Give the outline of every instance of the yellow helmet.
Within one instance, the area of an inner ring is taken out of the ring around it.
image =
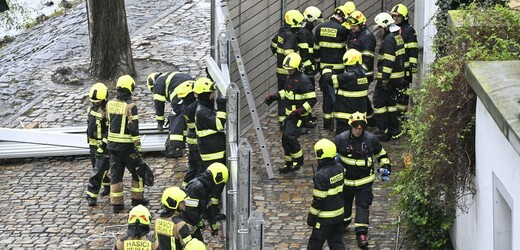
[[[306,21],[307,20],[308,22],[312,22],[316,20],[318,21],[322,21],[322,14],[320,10],[316,7],[314,6],[310,6],[305,9],[303,14]]]
[[[285,23],[289,25],[292,28],[301,28],[304,17],[302,13],[300,11],[296,10],[290,10],[285,13],[284,18]]]
[[[224,164],[217,162],[216,163],[212,163],[207,169],[211,174],[214,182],[216,184],[225,183],[227,182],[229,173],[228,174],[228,169]]]
[[[160,72],[155,72],[148,75],[146,84],[148,89],[151,91],[153,91],[153,87],[157,79],[161,74]]]
[[[365,113],[357,112],[356,112],[352,114],[349,119],[349,125],[354,128],[365,128],[367,124],[366,116]]]
[[[301,62],[301,58],[299,54],[294,52],[289,54],[284,58],[283,63],[283,68],[288,69],[297,69],[299,70]]]
[[[161,201],[163,205],[167,208],[172,209],[178,209],[179,204],[187,197],[186,193],[178,187],[170,187],[165,190],[162,195]]]
[[[148,227],[151,223],[151,217],[150,213],[148,209],[142,205],[138,205],[131,209],[129,213],[128,222],[128,224],[133,224],[138,223],[142,225],[148,225]]]
[[[202,242],[196,238],[194,238],[188,242],[185,246],[184,249],[187,250],[205,250],[207,249],[203,242]]]
[[[131,94],[135,88],[135,82],[133,78],[129,75],[124,75],[120,77],[119,76],[116,86],[116,88],[121,88],[126,89],[130,91]]]
[[[356,10],[357,11],[352,12],[349,17],[349,21],[350,25],[364,25],[366,22],[366,18],[364,14],[360,11]]]
[[[407,7],[403,4],[396,4],[391,10],[391,14],[394,15],[399,15],[403,16],[403,19],[406,20],[408,19],[408,11]]]
[[[389,13],[383,12],[384,13],[379,13],[374,19],[375,23],[379,26],[383,28],[387,28],[388,27],[395,22],[392,17]]]
[[[346,18],[350,13],[346,7],[344,6],[339,6],[334,9],[334,14],[335,14],[343,18]]]
[[[180,98],[184,98],[185,97],[189,94],[193,92],[193,86],[195,81],[189,80],[187,81],[186,81],[177,86],[174,90],[174,95],[176,95]]]
[[[351,14],[352,12],[356,10],[356,6],[355,6],[354,2],[350,1],[348,1],[342,6],[344,6],[346,11],[345,16],[347,16]]]
[[[362,63],[362,54],[358,51],[354,49],[349,49],[343,56],[343,63],[348,66],[349,65],[363,64]]]
[[[337,152],[336,145],[331,141],[327,139],[321,139],[315,144],[314,149],[317,159],[331,158],[335,157]]]
[[[197,94],[208,93],[210,93],[216,90],[216,87],[214,82],[208,78],[204,77],[199,77],[195,82],[193,88],[193,92]]]
[[[107,95],[108,91],[106,85],[102,83],[95,83],[90,89],[89,93],[89,97],[92,102],[98,102],[103,100],[107,100]]]

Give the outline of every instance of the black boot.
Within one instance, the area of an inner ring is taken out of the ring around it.
[[[97,199],[89,196],[86,197],[86,198],[88,202],[88,206],[96,206],[97,202]]]
[[[132,199],[132,203],[131,201],[132,206],[136,206],[141,205],[145,206],[149,205],[149,200],[148,200],[144,198],[139,200],[137,199]]]
[[[324,124],[323,128],[326,129],[331,130],[329,131],[334,131],[334,128],[333,119],[324,119]]]
[[[123,213],[125,208],[124,209],[124,204],[116,204],[114,205],[113,206],[113,213]]]
[[[103,191],[99,194],[103,197],[108,196],[110,193],[110,186],[103,186]]]
[[[369,247],[368,246],[369,244],[367,240],[367,235],[363,233],[361,233],[356,235],[356,239],[358,244],[358,247],[363,248]]]
[[[168,141],[165,145],[165,150],[164,154],[166,158],[179,158],[183,156],[183,148],[180,147],[175,145],[174,143],[168,143]]]
[[[292,164],[288,164],[286,163],[283,167],[279,169],[279,172],[283,174],[283,173],[287,173],[291,171],[292,167]]]

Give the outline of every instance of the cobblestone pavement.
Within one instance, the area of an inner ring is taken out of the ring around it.
[[[108,198],[100,198],[96,207],[88,207],[83,197],[91,167],[89,159],[85,156],[9,160],[0,161],[0,249],[111,249],[116,239],[125,233],[126,214],[112,214]],[[54,84],[50,78],[57,68],[64,66],[87,69],[89,62],[89,49],[84,4],[80,4],[76,9],[34,28],[0,50],[0,126],[5,127],[17,127],[21,123],[38,122],[47,127],[83,126],[86,119],[87,91],[93,79],[74,85]],[[192,2],[151,0],[147,1],[127,0],[127,13],[140,86],[135,90],[135,97],[143,122],[153,122],[152,115],[151,95],[144,85],[145,78],[149,72],[177,69],[197,76],[201,73],[202,59],[209,52],[209,3],[204,0],[196,0]],[[274,113],[261,120],[275,171],[276,179],[268,180],[253,129],[245,134],[253,148],[253,209],[262,212],[265,220],[265,249],[305,249],[311,231],[305,224],[306,215],[312,198],[312,166],[316,161],[312,153],[312,147],[320,137],[332,138],[332,133],[318,128],[300,138],[307,162],[302,173],[279,175],[276,168],[284,164],[277,121]],[[397,236],[395,224],[397,216],[393,209],[396,198],[390,195],[391,187],[385,187],[378,180],[375,185],[375,199],[371,208],[370,243],[372,249],[395,249]],[[168,186],[180,184],[186,168],[186,159],[165,159],[159,152],[144,155],[145,160],[152,165],[156,173],[156,185],[146,190],[146,195],[151,201],[150,210],[156,217],[159,213],[161,192]],[[384,145],[390,156],[396,171],[400,168],[400,155],[406,143],[393,141]],[[209,249],[223,249],[223,237],[212,237],[206,232],[205,237],[209,243]],[[348,249],[357,249],[352,227],[343,239]],[[130,182],[125,184],[125,197],[129,197]],[[410,243],[406,240],[401,249],[412,249]],[[127,210],[131,206],[126,200]]]

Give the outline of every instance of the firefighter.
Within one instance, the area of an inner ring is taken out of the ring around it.
[[[198,103],[193,92],[193,86],[194,82],[190,81],[187,81],[178,86],[174,91],[177,96],[182,100],[182,114],[184,118],[186,125],[187,129],[186,140],[188,144],[189,153],[188,154],[188,170],[181,185],[181,188],[185,188],[188,182],[190,181],[198,175],[205,171],[205,168],[199,152],[197,141],[196,131],[195,126],[195,114]]]
[[[400,34],[400,27],[395,24],[390,14],[386,13],[380,13],[374,19],[377,25],[383,29],[384,33],[383,40],[379,49],[378,66],[378,71],[376,77],[377,81],[374,94],[374,118],[376,121],[378,130],[375,133],[379,140],[386,141],[399,134],[399,124],[396,100],[399,94],[399,88],[404,80],[405,72],[404,73],[405,52],[403,39]]]
[[[316,39],[313,33],[313,29],[322,21],[322,13],[318,8],[313,6],[308,6],[305,10],[303,14],[305,20],[301,28],[298,33],[299,43],[298,42],[299,49],[299,53],[302,58],[302,72],[308,76],[313,86],[315,86],[315,76],[317,72],[316,56],[313,49],[317,46]],[[314,128],[316,119],[311,110],[308,120],[304,122],[303,126],[307,128]]]
[[[342,241],[344,229],[343,225],[344,209],[343,189],[344,185],[344,167],[335,161],[336,153],[336,147],[334,143],[327,139],[321,139],[315,144],[314,149],[315,154],[318,161],[318,169],[313,179],[314,184],[313,195],[313,199],[307,219],[307,225],[313,228],[309,241],[307,249],[312,250],[322,250],[326,240],[330,249],[340,250],[345,248]]]
[[[144,191],[144,183],[137,173],[137,169],[141,160],[140,156],[141,146],[139,130],[138,113],[137,106],[132,102],[131,97],[135,87],[135,81],[130,75],[124,75],[118,78],[116,86],[117,95],[115,99],[111,100],[107,103],[107,116],[109,123],[108,138],[108,143],[107,148],[110,154],[111,184],[111,191],[110,195],[114,213],[120,213],[124,208],[123,177],[126,167],[132,175],[131,192],[132,206],[143,205],[148,205],[149,201],[143,197]]]
[[[344,6],[346,11],[347,16],[347,20],[349,15],[350,16],[356,9],[355,3],[351,1],[347,1],[343,6]],[[351,23],[346,20],[342,23],[342,27],[343,26],[349,30],[351,30]]]
[[[389,180],[389,176],[391,169],[390,161],[386,152],[375,135],[364,130],[366,126],[366,116],[360,112],[356,112],[352,116],[350,120],[351,129],[340,134],[333,139],[338,151],[340,162],[345,169],[344,202],[345,209],[344,218],[344,223],[345,229],[350,224],[351,220],[353,200],[355,199],[356,210],[355,225],[355,230],[357,242],[359,247],[368,247],[367,235],[369,224],[369,207],[372,203],[373,198],[372,187],[373,182],[376,176],[373,169],[374,165],[373,158],[376,158],[381,168],[377,170],[383,180]]]
[[[366,74],[369,84],[373,82],[374,78],[374,64],[376,43],[376,39],[373,33],[367,28],[366,23],[366,18],[362,12],[356,10],[350,14],[348,21],[351,27],[351,36],[348,42],[348,48],[352,48],[358,50],[362,55],[362,65],[365,70]],[[370,126],[371,117],[373,114],[373,109],[368,94],[366,98],[367,104],[367,115]]]
[[[193,91],[196,95],[198,102],[195,113],[195,125],[198,147],[201,158],[205,169],[214,162],[226,163],[225,152],[226,154],[226,137],[224,131],[224,126],[226,122],[226,99],[221,98],[217,98],[217,110],[214,109],[214,101],[216,94],[216,88],[215,83],[208,78],[204,77],[200,77],[194,84]]]
[[[354,49],[350,49],[343,55],[343,61],[345,65],[345,72],[340,74],[333,74],[331,68],[325,68],[322,73],[322,77],[320,80],[331,86],[335,89],[336,103],[334,109],[333,115],[336,121],[336,135],[337,135],[349,129],[348,121],[350,117],[354,112],[359,111],[366,114],[367,108],[366,99],[367,99],[369,83],[365,74],[365,70],[362,66],[362,56],[360,52]]]
[[[207,218],[210,225],[212,235],[214,236],[218,235],[219,227],[217,222],[225,219],[225,215],[219,213],[220,201],[220,197],[228,179],[229,174],[228,169],[224,164],[216,162],[210,165],[206,171],[189,182],[186,188],[186,192],[188,196],[185,200],[186,208],[181,217],[188,223],[192,236],[203,242],[201,230],[204,225],[202,218]]]
[[[147,87],[153,95],[153,88],[156,82],[158,77],[163,73],[159,72],[152,72],[154,73],[150,73],[147,77],[146,85]],[[163,123],[160,127],[159,124],[159,120],[157,120],[157,116],[156,119],[158,122],[158,130],[161,131],[163,130],[164,120],[165,119],[162,119]]]
[[[298,32],[302,25],[304,18],[301,12],[297,10],[288,10],[284,16],[284,22],[278,31],[278,33],[271,39],[271,50],[277,59],[277,83],[278,91],[284,90],[285,82],[287,78],[288,72],[283,66],[283,61],[286,56],[291,53],[299,51],[299,46]],[[280,129],[284,130],[283,123],[286,117],[283,102],[278,102],[278,116]]]
[[[178,187],[170,187],[165,190],[162,195],[161,200],[164,209],[155,223],[155,235],[156,239],[159,244],[159,250],[174,249],[184,249],[185,245],[192,240],[189,227],[181,217],[180,213],[185,210],[185,202],[184,200],[187,196],[185,192]]]
[[[404,40],[404,44],[406,55],[406,60],[404,64],[405,70],[405,81],[399,88],[399,96],[397,99],[397,107],[399,112],[401,116],[407,111],[408,107],[409,97],[406,91],[409,87],[412,82],[412,74],[417,73],[418,55],[418,44],[417,39],[416,32],[413,27],[409,23],[408,10],[406,6],[402,4],[398,4],[391,9],[391,15],[397,26],[401,27],[400,34]]]
[[[280,100],[284,101],[286,115],[289,115],[285,120],[285,129],[282,136],[282,145],[284,150],[285,160],[285,165],[280,169],[280,173],[286,173],[299,170],[302,167],[304,160],[303,152],[298,139],[300,137],[302,124],[317,101],[315,91],[309,78],[300,71],[301,65],[301,57],[296,53],[290,53],[284,60],[283,67],[288,70],[288,75],[285,88],[277,93],[271,94],[265,99],[265,103],[269,105],[276,100]]]
[[[141,205],[137,205],[129,212],[128,223],[128,227],[127,232],[125,236],[117,240],[113,250],[125,250],[129,249],[136,250],[154,250],[158,249],[159,244],[152,236],[147,234],[150,232],[151,217],[150,213],[147,208]]]
[[[89,206],[95,206],[101,186],[103,186],[102,196],[106,196],[110,194],[110,177],[108,176],[109,164],[109,157],[107,149],[106,151],[108,127],[106,113],[106,106],[108,95],[107,87],[102,83],[95,83],[90,89],[89,94],[89,98],[92,104],[88,111],[87,130],[87,134],[90,151],[90,155],[92,167],[92,172],[90,176],[86,193],[86,198]]]
[[[182,101],[173,93],[174,89],[182,83],[188,81],[195,81],[190,75],[179,72],[167,72],[158,76],[153,87],[153,94],[156,117],[158,128],[163,127],[165,120],[164,112],[165,102],[169,102],[171,105],[172,112],[169,118],[169,136],[165,143],[165,157],[169,157],[178,158],[183,156],[183,150],[185,147],[185,137],[184,139],[185,124],[183,116],[181,115],[182,111]]]
[[[321,24],[315,29],[315,34],[318,44],[317,48],[319,52],[317,54],[320,61],[320,72],[326,67],[332,67],[333,73],[338,74],[344,72],[344,66],[342,58],[346,51],[345,46],[345,42],[348,40],[349,32],[345,27],[341,25],[346,19],[349,11],[343,6],[339,6],[334,10],[334,14],[328,21]],[[323,113],[324,128],[333,131],[334,129],[333,111],[334,103],[334,90],[331,86],[324,84],[320,84],[320,89],[323,93],[323,103],[322,107]]]

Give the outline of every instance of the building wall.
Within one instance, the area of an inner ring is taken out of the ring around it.
[[[277,32],[281,24],[282,16],[282,12],[292,9],[297,9],[303,12],[305,8],[312,5],[320,8],[325,18],[330,17],[337,3],[342,5],[347,1],[296,0],[229,0],[228,5],[240,46],[242,57],[255,101],[258,113],[261,117],[266,115],[273,110],[276,105],[272,105],[271,110],[262,102],[267,94],[277,91],[275,58],[270,51],[270,40]],[[370,0],[364,1],[356,0],[357,9],[361,10],[367,17],[367,25],[373,24],[373,17],[384,10],[389,11],[391,7],[398,3],[402,2],[407,5],[412,17],[409,23],[413,23],[414,0],[408,0],[401,1],[395,0],[388,1]],[[251,124],[251,120],[249,114],[249,109],[243,93],[243,97],[241,103],[242,128],[247,129]],[[231,75],[231,80],[241,86],[237,68],[233,60],[230,67]]]
[[[520,156],[511,145],[479,99],[477,103],[476,116],[476,176],[477,194],[469,204],[471,204],[467,213],[460,213],[456,219],[452,234],[452,238],[455,249],[520,249],[520,237],[508,237],[496,240],[499,231],[506,231],[505,234],[516,235],[520,234],[520,206],[514,204],[520,201]],[[508,232],[507,223],[504,223],[504,213],[497,206],[497,200],[500,200],[498,193],[500,194],[511,209],[512,232]]]

